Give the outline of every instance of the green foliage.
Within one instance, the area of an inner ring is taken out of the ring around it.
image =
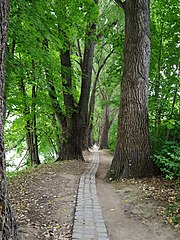
[[[150,73],[149,96],[149,122],[152,150],[156,164],[161,170],[167,178],[171,179],[180,176],[179,169],[179,158],[180,160],[179,151],[179,144],[178,146],[180,127],[179,117],[180,101],[178,93],[179,85],[179,66],[178,62],[179,57],[178,48],[178,32],[179,32],[177,19],[179,11],[179,7],[175,0],[159,1],[154,1],[151,5],[151,32],[152,40],[151,62]]]
[[[51,80],[54,84],[60,107],[64,109],[61,69],[59,54],[66,50],[70,41],[72,48],[72,53],[71,57],[72,63],[73,89],[73,95],[78,103],[81,86],[81,70],[77,62],[81,61],[77,54],[76,43],[79,39],[82,50],[88,23],[92,21],[97,23],[96,49],[95,50],[93,79],[107,55],[113,50],[112,54],[101,71],[96,93],[96,110],[94,114],[94,140],[98,141],[99,130],[102,126],[102,119],[104,107],[108,105],[111,110],[119,108],[120,84],[122,73],[124,28],[124,11],[111,1],[99,0],[99,8],[93,0],[40,1],[24,0],[20,1],[14,0],[11,4],[11,10],[9,20],[9,34],[6,70],[6,99],[7,117],[5,129],[5,142],[7,150],[15,148],[20,155],[26,148],[26,122],[32,120],[33,115],[32,106],[35,100],[36,105],[37,131],[40,155],[46,160],[55,156],[59,149],[57,139],[61,135],[61,131],[54,120],[52,107],[48,92],[48,85],[46,77],[47,70]],[[177,18],[179,7],[175,0],[161,0],[151,2],[151,31],[152,47],[149,92],[149,123],[153,153],[156,163],[169,178],[178,177],[178,163],[177,159],[179,147],[176,143],[180,140],[178,134],[180,130],[179,115],[179,70],[178,33],[179,29]],[[109,144],[111,151],[115,150],[116,142],[117,124],[117,118],[109,132]],[[32,85],[37,86],[36,99],[32,99]],[[48,40],[48,50],[44,45],[44,40]],[[26,94],[22,94],[22,84],[24,85]],[[28,114],[24,114],[26,108],[30,109]],[[163,142],[174,142],[175,149],[172,144]],[[33,60],[36,64],[34,69],[32,65]]]
[[[59,56],[62,51],[65,51],[70,41],[76,56],[76,43],[77,39],[84,39],[87,23],[92,20],[97,22],[98,16],[98,8],[93,0],[89,0],[85,1],[81,0],[51,1],[39,1],[23,0],[20,2],[16,0],[11,3],[9,22],[9,33],[6,70],[6,100],[7,116],[5,130],[5,142],[7,150],[14,149],[20,154],[27,149],[26,144],[27,121],[31,122],[35,113],[36,118],[36,126],[37,130],[39,154],[44,159],[56,158],[56,155],[59,151],[59,144],[58,140],[61,136],[61,130],[53,116],[54,115],[49,96],[49,80],[53,82],[60,107],[65,114],[64,106],[64,102],[62,84],[60,58]],[[73,94],[78,103],[80,84],[80,71],[74,63],[77,59],[72,57]],[[32,87],[36,86],[36,98],[32,99]],[[35,104],[35,112],[32,105]],[[47,72],[50,77],[47,79]],[[27,157],[24,161],[28,161]],[[47,43],[48,47],[44,44]]]
[[[180,177],[180,145],[175,142],[166,142],[162,147],[161,151],[158,152],[154,154],[154,159],[156,163],[159,167],[161,171],[165,174],[166,178],[172,180],[173,178],[177,178]]]

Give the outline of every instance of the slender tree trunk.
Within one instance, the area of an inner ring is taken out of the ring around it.
[[[121,92],[120,111],[118,125],[118,129],[117,144],[114,156],[110,170],[108,173],[108,177],[113,179],[124,178],[134,178],[152,176],[153,172],[153,165],[152,160],[150,157],[150,146],[148,130],[148,80],[150,56],[150,0],[126,0],[125,4],[121,2],[125,12],[125,34],[124,57],[124,67],[122,81]]]
[[[93,126],[93,122],[95,106],[95,95],[99,78],[101,71],[105,65],[107,61],[113,52],[113,49],[106,57],[103,62],[99,67],[98,71],[97,71],[95,79],[93,85],[91,93],[90,101],[89,106],[88,118],[87,125],[87,131],[88,143],[88,147],[92,147],[93,143],[93,138],[92,134]]]
[[[32,94],[33,102],[32,107],[33,119],[30,119],[31,110],[30,110],[29,106],[27,106],[26,100],[27,96],[25,86],[22,78],[21,80],[21,84],[20,89],[21,89],[24,101],[24,110],[23,112],[26,119],[26,139],[27,147],[29,155],[29,161],[31,166],[40,164],[40,162],[38,154],[38,147],[36,129],[36,123],[35,106],[35,86],[32,87]]]
[[[1,2],[0,0],[0,26],[1,24],[0,33],[0,239],[5,240],[18,240],[17,228],[16,224],[10,205],[7,187],[6,174],[5,152],[4,145],[4,91],[5,69],[5,57],[6,53],[7,37],[8,18],[9,10],[9,1],[2,0]]]
[[[100,138],[100,149],[108,149],[109,147],[109,132],[111,127],[114,122],[116,117],[117,117],[118,111],[117,109],[113,110],[113,113],[111,114],[115,114],[112,117],[111,121],[110,118],[110,111],[109,106],[107,106],[105,107],[103,123],[103,127]]]
[[[168,118],[171,119],[173,115],[175,105],[177,97],[178,88],[177,84],[174,92],[173,102],[172,103],[171,110],[170,114]],[[168,128],[166,134],[166,138],[165,138],[167,142],[169,140],[170,130],[170,128]],[[175,134],[174,135],[175,137]]]
[[[159,93],[160,89],[161,75],[161,66],[162,50],[163,36],[163,32],[164,24],[162,21],[161,25],[161,29],[159,43],[159,50],[158,59],[157,74],[155,88],[155,137],[158,142],[158,140],[159,128],[161,120],[161,111],[159,105]]]
[[[36,117],[36,87],[34,84],[32,87],[32,101],[33,99],[32,108],[33,117],[32,122],[32,133],[33,145],[34,159],[34,163],[35,165],[39,165],[40,163],[39,155],[38,150],[38,138],[37,134]]]

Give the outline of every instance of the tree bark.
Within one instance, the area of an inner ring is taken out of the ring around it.
[[[82,76],[81,93],[78,105],[75,102],[73,96],[73,91],[71,71],[72,71],[71,67],[70,52],[70,46],[68,43],[68,47],[65,52],[60,53],[61,65],[61,72],[63,80],[63,89],[64,101],[66,112],[65,114],[66,118],[66,125],[62,130],[63,138],[63,142],[61,151],[59,159],[61,160],[70,159],[82,159],[83,161],[82,149],[88,149],[87,138],[88,112],[88,107],[90,91],[92,71],[95,42],[94,38],[95,36],[95,32],[96,26],[94,23],[90,23],[88,27],[88,31],[86,33],[85,45],[83,59],[81,67],[82,69]]]
[[[32,102],[33,100],[32,107],[33,118],[32,121],[32,129],[33,145],[34,159],[34,163],[35,165],[39,165],[40,163],[39,155],[38,150],[38,137],[37,133],[36,116],[36,87],[34,84],[32,87]]]
[[[126,0],[125,5],[125,33],[124,56],[124,65],[121,90],[120,111],[118,122],[118,128],[117,145],[111,167],[108,173],[108,177],[112,179],[127,178],[138,178],[152,176],[153,172],[153,163],[150,157],[150,144],[148,130],[148,77],[149,73],[150,51],[150,0]]]
[[[38,154],[38,145],[37,140],[36,125],[35,106],[35,94],[37,94],[33,91],[35,91],[35,86],[32,86],[32,98],[33,102],[32,105],[32,109],[28,106],[27,105],[27,97],[25,85],[23,81],[23,79],[21,79],[21,83],[20,88],[23,96],[24,104],[24,108],[23,113],[26,120],[26,127],[25,125],[26,131],[26,140],[29,157],[29,162],[31,166],[38,165],[40,164],[40,162]],[[33,115],[32,119],[30,119],[31,110],[32,110]]]
[[[111,121],[110,118],[110,110],[109,106],[105,106],[104,114],[103,125],[103,126],[100,138],[100,149],[108,149],[109,147],[109,132],[111,127],[114,122],[116,117],[117,117],[118,111],[117,109],[113,110],[114,117],[113,115]]]
[[[82,66],[82,76],[81,93],[79,103],[78,123],[79,135],[79,140],[81,148],[85,150],[86,149],[88,148],[88,134],[87,130],[88,126],[88,107],[90,94],[91,82],[92,75],[93,63],[94,51],[96,42],[94,38],[95,38],[96,24],[94,23],[89,23],[88,29],[89,27],[89,29],[86,33],[85,45]]]
[[[60,54],[61,64],[61,72],[62,78],[63,92],[65,108],[66,113],[65,114],[65,119],[66,123],[62,127],[62,136],[63,138],[59,160],[66,160],[79,159],[83,160],[82,150],[81,147],[79,135],[80,129],[79,130],[78,119],[78,113],[77,104],[75,104],[75,101],[73,95],[72,76],[71,72],[72,70],[71,66],[70,53],[70,45],[67,46],[69,46],[66,50],[66,51]]]
[[[9,1],[2,0],[1,2],[0,0],[0,26],[1,24],[0,33],[0,239],[5,240],[18,240],[17,228],[16,224],[10,205],[7,186],[6,175],[5,151],[4,146],[4,94],[5,72],[5,58],[6,54],[7,36],[8,21],[9,9]]]
[[[77,126],[77,114],[78,110],[73,97],[73,92],[71,68],[70,51],[70,44],[67,44],[67,49],[63,52],[60,53],[61,70],[63,94],[64,100],[65,110],[64,112],[58,101],[58,100],[54,83],[49,74],[48,69],[45,70],[46,74],[46,78],[48,86],[48,90],[51,103],[54,113],[54,115],[61,130],[60,148],[59,155],[57,160],[64,160],[83,159],[82,151],[80,147],[78,135],[79,134]],[[43,43],[47,52],[48,50],[48,41],[45,39]],[[66,39],[65,32],[64,34]],[[61,31],[60,29],[59,27],[59,31]]]
[[[95,95],[100,74],[107,61],[112,54],[113,53],[113,49],[106,57],[101,65],[100,65],[96,74],[92,89],[91,94],[89,106],[88,118],[87,127],[88,146],[88,147],[92,147],[93,143],[93,138],[92,134],[93,128],[93,122],[95,106]]]

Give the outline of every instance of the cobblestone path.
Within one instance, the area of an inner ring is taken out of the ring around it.
[[[77,200],[75,215],[73,231],[72,238],[72,240],[109,240],[107,232],[102,214],[101,208],[99,203],[96,190],[96,186],[95,175],[97,171],[99,164],[99,157],[98,148],[94,146],[93,155],[93,160],[89,168],[82,174],[79,185]]]

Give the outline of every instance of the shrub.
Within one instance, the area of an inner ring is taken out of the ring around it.
[[[154,158],[155,162],[162,172],[165,174],[166,178],[171,179],[180,177],[180,145],[175,142],[166,142],[162,147],[160,151],[155,153],[154,154]]]

